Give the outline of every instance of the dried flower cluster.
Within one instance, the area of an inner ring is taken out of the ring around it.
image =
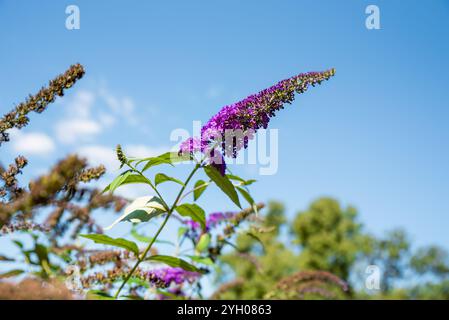
[[[130,257],[128,252],[99,252],[91,254],[83,248],[69,243],[82,231],[91,232],[101,232],[101,228],[96,223],[92,216],[93,211],[102,208],[111,208],[117,212],[122,210],[128,200],[109,194],[103,194],[97,189],[89,187],[84,183],[99,179],[105,172],[104,166],[89,168],[86,160],[75,155],[69,155],[51,168],[49,172],[29,182],[27,187],[20,187],[18,178],[29,161],[22,156],[16,157],[14,163],[5,168],[0,165],[0,237],[19,231],[28,232],[32,237],[33,246],[29,247],[20,241],[14,241],[21,251],[23,256],[12,257],[0,256],[2,261],[25,263],[41,269],[34,274],[41,276],[45,281],[34,279],[27,279],[17,285],[0,282],[0,298],[25,299],[71,298],[71,294],[64,286],[51,280],[56,275],[65,275],[64,264],[75,258],[79,258],[79,265],[92,267],[110,262],[120,269],[126,268],[122,262]],[[84,69],[80,64],[71,66],[65,73],[57,77],[35,95],[31,95],[0,120],[0,143],[9,141],[8,130],[15,128],[20,129],[29,123],[29,112],[41,113],[58,96],[63,96],[65,89],[71,88],[84,74]],[[14,271],[5,277],[14,276]],[[36,232],[42,236],[37,238]]]
[[[18,105],[10,112],[0,119],[0,143],[9,141],[9,136],[6,131],[13,128],[21,129],[29,123],[28,113],[33,112],[42,113],[50,103],[54,102],[57,96],[64,96],[64,90],[72,87],[76,81],[82,78],[85,72],[83,67],[79,64],[74,64],[65,73],[60,75],[54,79],[50,81],[48,87],[43,87],[37,94],[29,96],[26,101]]]
[[[334,288],[347,292],[349,289],[348,284],[338,277],[326,271],[300,271],[290,276],[284,278],[279,281],[273,291],[267,294],[267,298],[280,298],[301,299],[310,294],[327,299],[331,299],[336,297]]]
[[[74,298],[72,294],[62,283],[55,281],[42,281],[38,279],[28,278],[17,284],[4,282],[0,282],[0,299],[19,300],[70,300]]]
[[[103,195],[97,190],[79,186],[80,182],[86,182],[92,179],[98,179],[105,171],[103,166],[87,169],[87,161],[75,155],[71,155],[59,162],[46,174],[29,183],[29,190],[22,189],[18,192],[11,193],[10,201],[0,203],[0,225],[26,218],[31,219],[37,211],[45,207],[54,208],[47,218],[42,228],[51,229],[52,238],[62,238],[69,227],[70,223],[72,228],[74,221],[78,223],[73,234],[76,234],[85,227],[90,230],[96,229],[96,225],[89,215],[93,209],[114,207],[119,212],[127,202],[121,198],[110,195]],[[15,166],[10,166],[10,170],[5,171],[1,178],[6,177],[5,188],[17,190],[16,179],[11,177],[11,172],[19,172]],[[75,204],[75,200],[83,205]],[[69,214],[62,220],[65,213]]]

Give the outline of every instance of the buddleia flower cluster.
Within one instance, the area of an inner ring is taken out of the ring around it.
[[[139,158],[126,156],[119,144],[116,149],[116,155],[123,169],[103,190],[103,194],[111,194],[121,186],[133,184],[144,184],[150,194],[133,200],[125,209],[123,214],[104,230],[108,230],[120,223],[133,223],[130,233],[139,243],[123,238],[113,238],[100,232],[93,234],[81,234],[80,236],[100,244],[112,246],[128,250],[134,253],[134,259],[118,260],[116,255],[106,255],[115,262],[113,269],[88,275],[83,280],[84,285],[89,286],[95,283],[104,285],[102,295],[117,299],[126,296],[139,297],[144,289],[156,288],[156,294],[164,294],[168,296],[173,293],[179,297],[201,296],[201,285],[199,280],[202,275],[210,273],[226,245],[234,246],[231,241],[237,231],[246,233],[257,239],[257,234],[268,232],[252,222],[247,230],[240,230],[245,221],[251,221],[255,215],[265,205],[256,203],[250,194],[249,187],[255,180],[247,180],[232,174],[226,174],[227,170],[224,160],[225,156],[236,157],[239,150],[247,147],[249,141],[258,129],[267,127],[270,120],[285,104],[293,102],[296,93],[303,93],[309,86],[318,84],[334,75],[335,70],[301,74],[282,81],[273,86],[232,105],[225,106],[202,127],[200,137],[193,137],[182,143],[178,152],[167,152],[157,156]],[[198,199],[210,185],[218,187],[240,210],[235,212],[215,212],[208,214],[198,203]],[[172,216],[182,223],[178,231],[175,255],[153,254],[154,244]],[[183,179],[169,176],[162,172],[149,173],[163,165],[172,165],[187,161],[192,165],[190,173]],[[137,232],[138,224],[151,222],[159,218],[163,219],[152,238]],[[243,252],[242,259],[252,261],[260,272],[260,266],[250,252]],[[202,170],[208,181],[197,180],[193,187],[188,185],[193,182],[193,177]],[[170,189],[176,192],[167,195],[158,186],[163,183],[171,185]],[[149,265],[155,263],[164,264],[169,267],[152,269]],[[191,241],[192,247],[183,251],[186,239]],[[244,210],[239,195],[248,203],[249,207]],[[193,294],[185,295],[186,286]],[[145,249],[140,248],[140,242],[145,243]],[[193,202],[187,200],[193,196]],[[229,143],[229,132],[232,139]],[[111,288],[117,283],[116,289]]]
[[[199,152],[206,153],[210,158],[210,162],[223,174],[225,170],[225,165],[223,155],[229,156],[235,158],[239,150],[247,147],[249,141],[260,128],[267,128],[271,117],[274,117],[277,111],[283,109],[285,104],[291,104],[295,98],[295,93],[300,94],[306,91],[310,85],[314,86],[332,77],[335,73],[335,69],[331,69],[323,72],[315,72],[303,73],[281,81],[274,85],[233,104],[225,106],[202,127],[200,137],[192,137],[183,142],[180,147],[180,153],[190,153]]]

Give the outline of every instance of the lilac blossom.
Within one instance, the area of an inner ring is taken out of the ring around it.
[[[210,152],[212,156],[209,163],[217,168],[224,175],[225,166],[224,159],[220,152],[218,156],[214,156],[219,146],[225,155],[228,156],[236,157],[239,150],[247,147],[249,141],[259,128],[267,128],[270,118],[275,116],[276,111],[283,109],[285,103],[291,104],[295,97],[295,93],[302,93],[306,91],[309,85],[313,86],[329,79],[335,72],[334,68],[323,72],[312,72],[300,74],[281,81],[275,85],[250,96],[239,102],[225,106],[204,125],[201,130],[201,137],[192,137],[183,142],[180,148],[180,152],[185,153],[201,152],[207,154]]]
[[[206,229],[207,231],[214,227],[215,227],[221,223],[222,221],[227,220],[231,218],[236,214],[232,212],[215,212],[210,214],[209,214],[206,220]],[[197,222],[192,220],[188,220],[184,222],[192,229],[197,230],[201,228],[200,224]]]
[[[166,287],[170,286],[173,283],[177,284],[181,284],[187,281],[187,282],[191,283],[195,281],[200,275],[200,273],[188,271],[178,267],[166,267],[152,270],[148,272],[147,278],[152,282],[160,284],[161,282]]]

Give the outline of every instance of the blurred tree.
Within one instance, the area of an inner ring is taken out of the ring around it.
[[[301,248],[301,253],[299,259],[299,266],[301,269],[324,270],[328,271],[346,280],[349,278],[349,274],[357,256],[365,247],[366,240],[361,232],[361,225],[357,221],[357,210],[350,206],[344,210],[336,200],[329,198],[322,198],[313,202],[306,211],[298,212],[293,222],[292,229],[295,238],[295,242],[299,244]]]
[[[223,299],[263,299],[266,293],[282,278],[298,270],[298,257],[283,243],[279,239],[282,229],[286,222],[284,206],[278,202],[270,202],[266,216],[262,224],[262,228],[266,228],[265,233],[258,234],[258,238],[260,242],[250,235],[243,233],[236,238],[235,251],[231,253],[223,255],[219,260],[225,264],[224,269],[219,274],[219,280],[225,280],[227,275],[226,269],[226,265],[231,268],[237,279],[244,279],[244,281],[234,281],[234,286],[229,286],[229,282],[225,284],[227,290],[219,297]]]
[[[241,234],[237,237],[234,251],[225,255],[220,259],[222,270],[218,277],[218,283],[223,284],[212,297],[224,299],[245,299],[280,298],[295,299],[316,297],[308,295],[299,295],[298,292],[306,288],[311,292],[320,292],[319,297],[370,299],[445,299],[449,298],[449,267],[448,254],[443,248],[436,246],[423,247],[413,251],[409,237],[404,230],[395,229],[380,237],[376,237],[363,231],[363,225],[357,221],[357,211],[352,207],[342,208],[336,199],[322,198],[313,202],[307,210],[298,212],[289,226],[283,205],[278,202],[271,202],[262,223],[263,228],[273,230],[268,233],[257,234],[257,241],[253,235]],[[344,288],[345,285],[332,276],[335,275],[344,280],[354,279],[357,264],[365,265],[372,264],[379,266],[381,273],[381,287],[379,292],[368,292],[356,282],[350,295],[342,295],[340,291],[332,290],[317,283],[317,279],[337,284],[337,288]],[[293,287],[294,281],[307,281]],[[234,279],[230,279],[229,274],[234,275]],[[300,247],[291,246],[292,242]],[[292,295],[292,288],[297,291]],[[286,228],[290,233],[285,233]]]

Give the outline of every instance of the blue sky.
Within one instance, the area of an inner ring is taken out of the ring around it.
[[[270,176],[257,176],[258,182],[252,189],[255,199],[262,201],[275,199],[285,202],[290,216],[318,197],[328,195],[357,207],[368,230],[377,233],[396,227],[406,228],[418,244],[434,243],[447,246],[449,222],[449,94],[447,76],[449,72],[449,3],[443,0],[425,1],[290,1],[172,1],[168,2],[144,1],[0,1],[0,110],[3,114],[73,63],[80,62],[86,67],[86,77],[42,115],[33,115],[31,125],[14,136],[16,140],[2,147],[0,161],[8,163],[19,150],[30,158],[26,176],[36,176],[69,152],[80,152],[90,158],[93,163],[106,161],[109,167],[115,166],[110,156],[115,145],[120,142],[129,151],[140,155],[162,152],[174,144],[169,139],[171,130],[178,128],[191,129],[192,120],[206,121],[222,106],[236,101],[297,73],[336,68],[337,74],[331,80],[301,96],[271,121],[270,128],[279,129],[279,168],[277,174]],[[81,30],[65,29],[65,7],[70,4],[78,5],[81,12]],[[381,30],[365,29],[365,9],[371,3],[380,7]],[[203,204],[209,210],[234,209],[224,197],[214,192]],[[233,170],[248,178],[257,171],[250,166],[237,166]],[[185,174],[185,168],[177,168],[178,174]]]

